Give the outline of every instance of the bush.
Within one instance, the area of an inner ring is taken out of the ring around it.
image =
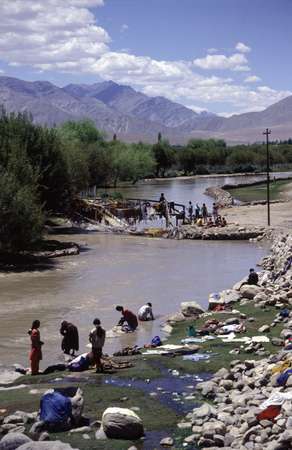
[[[28,185],[21,185],[15,174],[6,172],[1,174],[0,179],[0,252],[14,253],[29,248],[35,242],[40,239],[44,221],[44,217],[35,191],[33,187]]]

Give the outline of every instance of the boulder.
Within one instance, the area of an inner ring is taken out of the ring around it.
[[[61,442],[62,441],[54,441],[48,442],[50,441],[37,442],[31,441],[18,447],[17,450],[79,450],[77,449],[73,449],[69,444]]]
[[[182,302],[181,305],[181,311],[182,313],[185,317],[196,316],[205,312],[203,308],[196,302],[195,301],[191,301],[189,302]]]
[[[174,442],[173,438],[169,437],[165,437],[167,438],[163,438],[160,442],[160,446],[165,447],[172,447],[174,443]]]
[[[24,444],[31,442],[31,439],[25,435],[21,433],[9,433],[3,437],[0,442],[0,449],[3,450],[13,450],[17,449]]]
[[[245,284],[247,285],[243,285],[240,289],[241,296],[248,299],[253,299],[257,294],[261,292],[261,288],[259,286],[255,285],[251,285]]]
[[[129,409],[123,408],[114,407],[110,407],[105,410],[102,417],[102,428],[108,438],[120,439],[135,440],[141,438],[144,434],[144,430],[142,421],[138,415],[133,411]]]
[[[217,414],[216,409],[209,404],[207,403],[205,403],[201,406],[193,410],[192,418],[192,422],[195,424],[198,419],[203,419],[207,418],[216,417]]]
[[[262,325],[258,330],[259,332],[264,333],[269,332],[270,330],[270,326],[265,324],[266,325]]]

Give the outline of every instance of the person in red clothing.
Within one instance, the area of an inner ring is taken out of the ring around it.
[[[116,310],[122,313],[122,316],[118,323],[119,326],[122,326],[122,330],[126,332],[131,332],[135,331],[138,326],[138,321],[137,317],[134,313],[129,310],[123,308],[123,306],[118,306],[117,305]]]
[[[40,325],[40,321],[38,320],[34,320],[31,328],[28,332],[29,336],[30,334],[31,342],[30,360],[31,362],[31,375],[38,375],[39,373],[39,363],[41,359],[42,361],[42,352],[41,348],[43,344],[43,343],[40,338],[40,330],[39,332]]]

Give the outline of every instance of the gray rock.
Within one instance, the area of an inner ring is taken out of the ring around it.
[[[17,426],[13,429],[8,431],[8,433],[19,433],[23,434],[25,431],[25,426],[23,425],[19,425]]]
[[[61,442],[62,441],[57,441],[45,442],[47,441],[41,442],[34,442],[32,441],[30,442],[20,446],[17,450],[79,450],[77,449],[73,449],[69,444]]]
[[[270,330],[270,326],[268,325],[262,325],[258,330],[259,332],[264,333],[269,332]]]
[[[3,450],[14,450],[18,448],[24,444],[31,442],[31,439],[25,435],[21,433],[9,433],[3,437],[0,442],[0,449]]]
[[[50,440],[50,436],[48,432],[42,432],[39,437],[38,441],[48,441]]]
[[[29,432],[31,434],[40,433],[45,430],[45,425],[43,421],[38,421],[34,423],[31,428]]]
[[[253,285],[244,285],[240,288],[240,292],[243,298],[252,299],[260,292],[261,292],[261,288],[259,286]]]
[[[102,427],[105,433],[108,438],[121,439],[135,440],[141,438],[144,434],[144,430],[142,421],[136,413],[131,410],[124,408],[107,408],[103,414],[102,419]]]
[[[69,431],[70,434],[81,433],[87,433],[92,431],[91,427],[89,426],[82,426],[84,427],[74,428]]]
[[[199,419],[203,419],[207,418],[216,417],[217,414],[216,409],[207,403],[204,403],[203,405],[198,408],[193,410],[192,419],[193,423],[197,423],[195,422]]]
[[[3,421],[4,424],[15,424],[24,423],[23,417],[13,414],[15,415],[10,415],[5,417]]]
[[[281,443],[292,443],[292,430],[287,430],[283,432],[279,437],[278,441]]]
[[[197,302],[193,301],[188,301],[190,302],[182,302],[181,305],[181,311],[184,316],[187,317],[199,315],[205,312],[205,311]]]
[[[165,437],[167,438],[163,438],[160,442],[160,446],[165,447],[169,447],[173,446],[174,442],[173,438],[169,437]]]

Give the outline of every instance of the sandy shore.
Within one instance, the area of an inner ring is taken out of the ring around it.
[[[221,210],[221,214],[226,217],[228,223],[237,223],[240,225],[246,225],[267,226],[267,205],[249,205],[247,206],[235,206],[231,208],[224,208]],[[291,229],[292,225],[292,181],[283,190],[283,198],[285,201],[277,203],[273,203],[270,205],[271,219],[271,227],[283,228],[287,229],[287,228]]]

